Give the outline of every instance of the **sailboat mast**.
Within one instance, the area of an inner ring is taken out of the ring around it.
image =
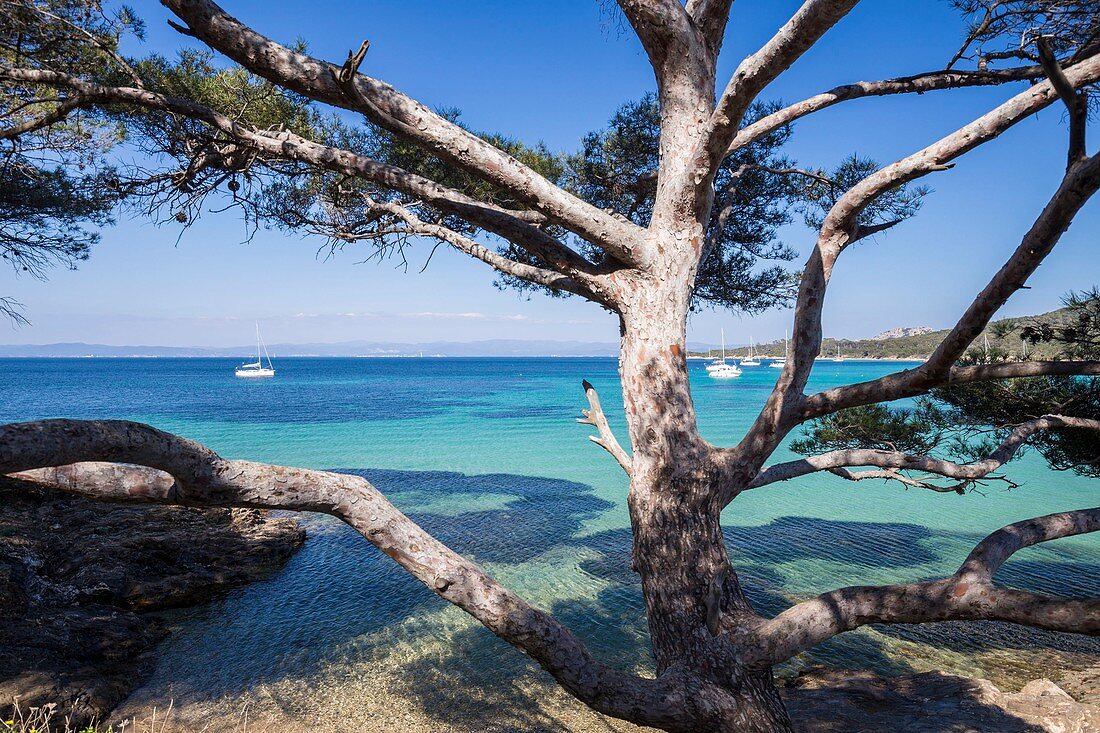
[[[267,357],[268,363],[268,368],[273,370],[273,367],[270,356],[266,347],[266,343],[264,343],[260,334],[257,323],[258,354],[257,361],[260,361],[259,353],[262,346],[263,354]]]
[[[724,361],[726,357],[725,347],[724,334],[724,327],[721,331],[721,346],[722,360]]]

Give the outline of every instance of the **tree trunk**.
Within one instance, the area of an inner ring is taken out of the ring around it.
[[[733,648],[715,637],[721,632],[760,622],[744,595],[728,557],[720,525],[719,474],[713,465],[708,445],[699,437],[688,383],[686,353],[686,317],[689,297],[663,292],[658,283],[643,302],[636,302],[624,313],[620,368],[625,406],[633,452],[629,505],[634,540],[632,565],[641,578],[658,673],[673,672],[684,676],[699,691],[692,698],[701,704],[698,730],[774,733],[792,728],[769,671],[749,673],[736,662]]]

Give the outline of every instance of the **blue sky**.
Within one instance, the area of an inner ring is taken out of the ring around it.
[[[260,320],[268,341],[559,339],[612,342],[617,338],[617,322],[598,307],[573,299],[525,298],[495,289],[491,270],[456,253],[439,251],[426,272],[396,270],[392,263],[357,264],[367,252],[350,250],[328,260],[317,252],[323,242],[264,231],[246,245],[240,220],[225,214],[208,216],[176,242],[177,230],[131,219],[103,232],[103,243],[77,272],[54,271],[47,282],[0,272],[0,291],[24,302],[33,325],[12,330],[0,325],[0,343],[72,341],[132,344],[222,346],[249,342],[253,321]],[[366,37],[372,45],[362,69],[430,105],[460,107],[469,125],[572,151],[586,131],[600,127],[620,104],[653,89],[652,76],[639,44],[600,0],[557,0],[553,3],[324,0],[223,0],[224,8],[282,42],[306,38],[314,54],[337,61]],[[883,237],[847,252],[836,269],[825,312],[826,336],[865,337],[897,325],[947,327],[1014,247],[1055,187],[1064,166],[1066,132],[1060,109],[1051,108],[960,160],[956,169],[926,179],[935,190],[919,216]],[[766,93],[766,97],[793,101],[855,79],[883,78],[939,68],[956,48],[963,25],[946,0],[866,0]],[[999,89],[966,90],[848,102],[798,123],[788,153],[805,166],[830,166],[853,151],[887,162],[915,151],[1023,89],[1020,85]],[[1092,201],[1030,284],[1001,313],[1012,316],[1053,309],[1066,291],[1100,284],[1097,239],[1100,205]],[[737,0],[726,43],[720,79],[785,21],[800,3],[774,0]],[[752,319],[721,311],[698,314],[689,325],[692,341],[714,341],[724,326],[729,342],[781,338],[792,313],[778,310]],[[145,48],[170,54],[187,40],[166,27],[166,13],[152,0],[133,4],[150,25]],[[804,256],[813,243],[812,231],[792,225],[783,237]]]

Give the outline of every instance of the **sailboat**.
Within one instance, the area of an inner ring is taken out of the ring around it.
[[[709,376],[716,379],[728,379],[738,377],[742,374],[742,371],[737,365],[728,363],[726,360],[724,334],[724,328],[721,333],[721,359],[716,359],[706,365],[706,370]]]
[[[761,363],[758,358],[754,355],[753,350],[754,346],[752,337],[750,335],[750,343],[748,353],[748,358],[740,361],[740,366],[760,366]]]
[[[246,378],[269,377],[274,377],[275,373],[270,356],[263,341],[257,323],[256,325],[257,349],[257,358],[255,362],[243,364],[235,369],[235,376]],[[264,356],[266,356],[268,364],[267,368],[263,368],[261,357],[261,349]]]
[[[846,359],[841,353],[839,342],[838,341],[837,348],[837,354],[833,361],[840,362]]]
[[[785,367],[786,363],[786,354],[788,350],[788,333],[785,329],[784,344],[784,356],[772,359],[769,364],[769,368],[776,368],[781,369]]]

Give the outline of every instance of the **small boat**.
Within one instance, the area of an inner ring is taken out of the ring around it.
[[[788,350],[788,335],[785,330],[784,345],[785,343],[784,356],[772,359],[769,364],[769,368],[776,368],[781,369],[785,367],[786,363],[786,354]]]
[[[754,346],[752,337],[750,337],[750,343],[748,353],[748,358],[740,361],[740,366],[760,366],[761,364],[758,358],[754,355],[753,350]]]
[[[257,345],[257,358],[255,362],[243,364],[235,369],[235,376],[244,378],[275,377],[275,371],[265,345],[263,341],[257,323],[256,327]],[[261,348],[263,353],[267,358],[268,365],[265,369],[262,364],[261,355]]]
[[[846,357],[841,354],[840,346],[838,342],[837,347],[837,355],[833,359],[833,361],[840,362],[845,361]]]
[[[715,359],[711,363],[706,365],[706,371],[711,378],[718,379],[729,379],[738,377],[742,374],[742,370],[736,365],[726,361],[724,334],[724,328],[721,334],[722,344],[721,353],[722,355],[720,359]]]

